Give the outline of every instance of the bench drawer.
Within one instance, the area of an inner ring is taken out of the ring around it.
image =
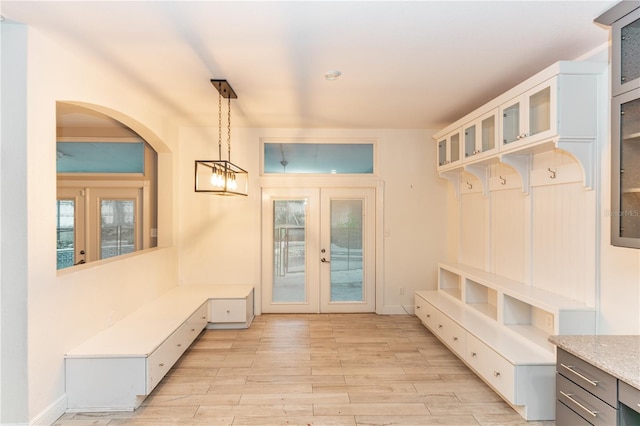
[[[510,402],[515,403],[515,366],[471,334],[467,334],[467,349],[464,359],[470,365],[492,386],[506,399]]]
[[[440,337],[441,341],[447,345],[452,350],[463,358],[465,354],[466,331],[459,325],[447,316],[439,311],[435,311],[436,316],[435,320],[436,324],[436,334]]]
[[[193,340],[189,337],[195,333],[191,331],[193,326],[185,322],[173,333],[155,350],[147,357],[147,395],[150,393],[181,356]]]
[[[248,319],[248,306],[247,299],[243,298],[241,299],[216,299],[210,301],[210,321],[214,323],[245,323]]]

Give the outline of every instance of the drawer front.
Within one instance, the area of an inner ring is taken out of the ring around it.
[[[612,406],[617,406],[617,379],[585,361],[559,348],[557,349],[557,371],[564,376]]]
[[[464,357],[465,351],[466,331],[447,316],[438,311],[436,318],[436,332],[443,342],[461,357]]]
[[[423,324],[426,323],[426,305],[428,305],[428,303],[423,299],[419,296],[415,295],[415,312],[416,316],[420,319]]]
[[[247,300],[243,298],[244,299],[215,299],[210,301],[210,321],[214,323],[244,323],[247,319]]]
[[[149,394],[166,374],[185,351],[190,343],[187,343],[189,338],[190,329],[189,324],[185,323],[179,328],[152,353],[147,357],[147,394]]]
[[[509,362],[474,336],[470,334],[467,334],[465,359],[478,373],[510,402],[515,403],[515,367]]]
[[[615,425],[617,421],[617,410],[560,374],[556,375],[556,396],[557,400],[564,404],[581,417],[596,426],[606,426]]]
[[[640,390],[636,389],[624,382],[619,381],[619,401],[634,411],[640,414]]]
[[[591,426],[591,423],[588,422],[562,403],[556,400],[556,426]]]
[[[206,326],[208,321],[208,303],[204,303],[186,322],[187,326],[186,327],[187,329],[185,343],[189,346]]]

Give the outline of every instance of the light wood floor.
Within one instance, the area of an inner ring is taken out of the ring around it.
[[[412,316],[379,316],[374,314],[268,315],[257,316],[249,330],[205,330],[136,412],[65,414],[54,424],[68,426],[93,425],[305,425],[551,425],[555,422],[527,423],[479,379]]]

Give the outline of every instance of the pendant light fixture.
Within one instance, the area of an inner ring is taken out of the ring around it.
[[[218,160],[195,160],[195,192],[206,192],[221,195],[242,195],[246,196],[248,192],[248,172],[241,168],[231,162],[231,99],[237,99],[237,95],[226,80],[211,80],[212,85],[218,90]],[[222,160],[222,98],[228,99],[227,116],[227,160]]]

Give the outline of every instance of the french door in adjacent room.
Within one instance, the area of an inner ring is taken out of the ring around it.
[[[266,313],[375,312],[375,254],[376,246],[375,229],[375,188],[314,189],[263,189],[263,246],[262,311]]]

